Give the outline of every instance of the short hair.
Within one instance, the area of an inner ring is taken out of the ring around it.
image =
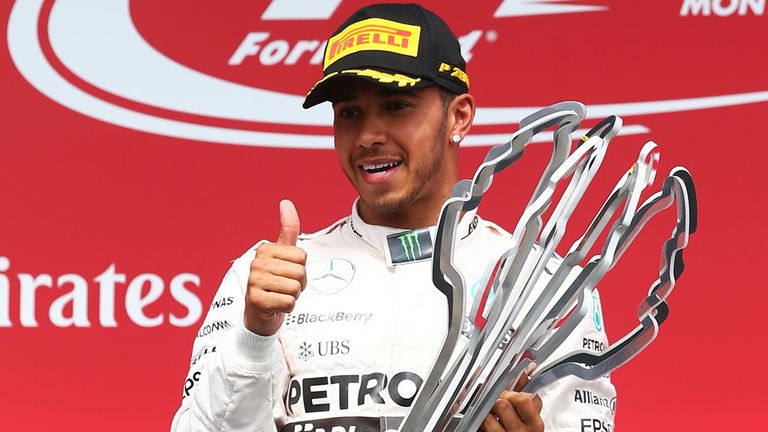
[[[438,86],[439,94],[442,107],[444,112],[446,111],[450,103],[456,98],[457,94],[453,92],[442,87]]]

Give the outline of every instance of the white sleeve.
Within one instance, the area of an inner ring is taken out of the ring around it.
[[[542,388],[539,393],[543,402],[541,414],[545,424],[545,431],[572,432],[613,432],[616,401],[616,391],[608,376],[604,376],[592,381],[586,381],[570,375]],[[571,351],[585,349],[599,353],[607,348],[608,344],[598,291],[594,289],[590,309],[574,331],[550,358],[554,360]]]
[[[288,380],[286,363],[277,336],[265,337],[257,335],[244,328],[243,321],[245,294],[251,263],[260,242],[235,261],[223,279],[206,317],[194,341],[191,365],[185,381],[181,405],[175,415],[171,427],[171,432],[194,431],[276,431],[275,419],[285,418],[284,395]]]

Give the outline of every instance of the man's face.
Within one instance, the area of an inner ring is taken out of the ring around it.
[[[405,93],[388,92],[383,87],[360,80],[350,80],[339,85],[333,102],[335,147],[343,170],[359,193],[363,205],[375,213],[383,214],[403,212],[417,201],[428,203],[434,201],[439,205],[444,198],[445,190],[449,191],[455,181],[452,171],[443,169],[443,159],[447,142],[446,117],[438,89],[434,86]]]

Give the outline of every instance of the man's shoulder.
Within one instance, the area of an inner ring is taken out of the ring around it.
[[[478,231],[479,234],[500,240],[508,240],[513,236],[506,230],[499,225],[489,220],[481,218],[480,216],[476,216],[472,223],[474,227],[473,229]]]
[[[479,237],[484,237],[486,241],[490,241],[503,249],[507,249],[515,246],[509,241],[513,240],[513,235],[499,225],[491,221],[479,218],[475,229],[478,231]],[[547,264],[547,271],[553,271],[558,268],[564,259],[556,251],[552,251],[552,255]],[[533,250],[540,250],[541,246],[537,241],[533,246]]]
[[[322,229],[312,233],[300,233],[298,237],[298,246],[309,245],[322,242],[323,240],[340,235],[348,227],[351,222],[351,216],[346,216]]]
[[[351,216],[344,216],[344,217],[322,229],[311,233],[303,233],[299,234],[299,242],[311,242],[329,236],[340,233],[345,226],[350,223]]]
[[[299,234],[298,239],[297,246],[304,248],[313,246],[317,244],[322,243],[324,239],[332,239],[336,235],[340,235],[344,226],[350,223],[350,215],[342,218],[330,225],[320,230],[313,233],[303,233]],[[268,240],[259,240],[237,258],[232,260],[232,267],[236,270],[245,270],[249,267],[251,262],[255,258],[257,250],[262,244],[269,242]]]

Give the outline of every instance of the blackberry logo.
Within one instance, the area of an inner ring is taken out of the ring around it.
[[[373,313],[350,313],[342,311],[337,312],[317,313],[309,313],[287,314],[284,323],[285,326],[297,326],[307,324],[342,323],[355,323],[366,324],[373,315]]]

